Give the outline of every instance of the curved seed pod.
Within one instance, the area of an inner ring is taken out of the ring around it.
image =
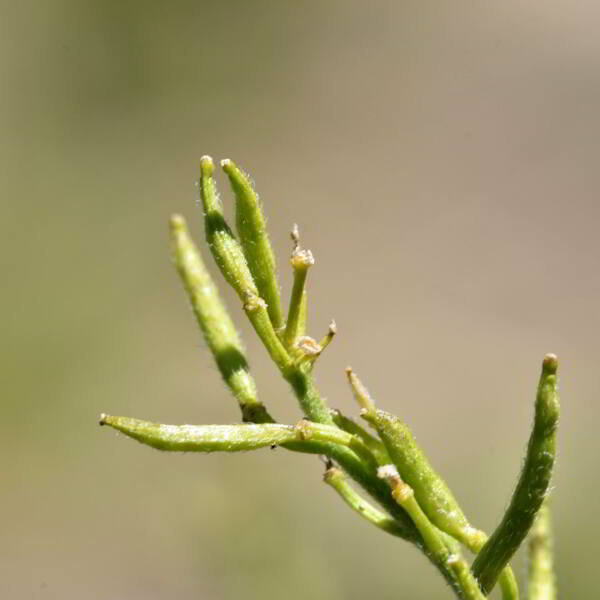
[[[557,594],[553,562],[551,525],[550,520],[550,512],[547,502],[544,502],[538,513],[536,520],[529,534],[529,579],[528,600],[556,600]]]
[[[368,451],[359,439],[334,427],[301,420],[296,426],[277,424],[252,424],[248,423],[232,425],[167,425],[126,417],[113,416],[102,414],[100,418],[100,425],[107,425],[142,443],[163,451],[186,452],[231,452],[248,451],[270,446],[293,443],[294,449],[310,453],[329,454],[332,444],[344,446],[353,450],[359,455],[368,456]]]
[[[206,342],[214,357],[218,368],[224,380],[233,393],[241,409],[244,421],[259,422],[272,421],[263,404],[258,400],[255,382],[249,372],[249,368],[241,341],[234,325],[222,301],[217,288],[209,274],[198,250],[190,237],[185,220],[179,215],[173,215],[170,220],[170,227],[174,261],[192,305],[193,310]]]
[[[558,365],[557,356],[548,353],[544,359],[536,398],[534,422],[521,475],[508,507],[499,525],[478,554],[471,568],[477,578],[484,593],[488,593],[493,587],[501,571],[511,558],[526,536],[547,493],[550,482],[556,455],[556,433],[559,415],[559,405],[556,374]]]
[[[275,257],[267,234],[265,218],[256,193],[246,174],[229,159],[224,159],[221,163],[222,168],[228,176],[236,198],[236,227],[244,254],[260,295],[266,302],[269,315],[274,328],[279,329],[283,324],[283,314],[278,282],[277,283]]]
[[[200,195],[204,209],[206,238],[210,249],[221,272],[243,302],[244,310],[271,357],[281,370],[290,364],[291,360],[273,328],[265,302],[260,296],[240,244],[235,238],[224,218],[222,206],[217,194],[216,185],[213,178],[214,166],[210,156],[203,156],[200,162]]]
[[[363,410],[360,415],[376,429],[401,477],[414,491],[416,500],[432,523],[442,530],[468,546],[473,545],[484,534],[471,526],[444,480],[437,474],[416,442],[410,430],[399,418],[384,411],[376,409],[369,411]]]

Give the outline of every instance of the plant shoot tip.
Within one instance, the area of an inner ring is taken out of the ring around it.
[[[380,479],[384,479],[399,478],[400,476],[397,469],[395,465],[390,463],[386,465],[380,466],[377,470],[377,475]]]
[[[183,216],[179,214],[174,214],[170,217],[169,221],[170,227],[175,230],[176,229],[181,229],[185,227],[186,226],[186,222]]]
[[[556,373],[558,365],[558,361],[557,354],[549,353],[545,355],[543,362],[543,369],[550,373]]]
[[[201,171],[202,175],[207,176],[212,175],[214,170],[214,166],[212,158],[207,155],[201,156],[200,163]]]

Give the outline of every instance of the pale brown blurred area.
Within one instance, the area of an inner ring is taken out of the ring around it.
[[[225,456],[164,455],[96,426],[100,411],[174,423],[231,422],[240,419],[200,338],[170,259],[166,223],[171,212],[183,212],[201,242],[202,226],[194,185],[200,155],[232,158],[252,174],[265,205],[286,299],[289,291],[289,228],[296,221],[317,262],[310,274],[310,333],[319,338],[334,316],[340,333],[317,367],[318,383],[331,405],[355,413],[342,370],[351,363],[383,408],[403,415],[476,524],[491,531],[510,497],[527,439],[540,364],[545,351],[559,354],[563,416],[553,499],[559,583],[566,598],[594,597],[598,495],[599,239],[600,62],[599,5],[595,2],[249,2],[34,1],[3,2],[0,21],[2,236],[2,405],[0,597],[9,599],[324,598],[449,598],[441,578],[416,550],[362,523],[321,483],[322,465],[314,458],[277,451]],[[232,293],[225,293],[244,336],[262,399],[284,422],[298,419],[295,402],[251,332]],[[527,569],[524,555],[513,562],[521,581]],[[222,196],[231,212],[231,194],[220,177]]]

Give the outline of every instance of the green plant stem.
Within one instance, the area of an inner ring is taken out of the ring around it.
[[[528,600],[556,600],[557,594],[553,560],[550,509],[546,500],[541,507],[529,534],[529,542],[528,546],[529,556],[529,573]]]
[[[454,573],[464,592],[464,596],[466,600],[485,600],[485,597],[481,591],[477,582],[471,573],[468,564],[463,558],[458,555],[452,555],[448,558],[447,562]]]
[[[277,280],[275,258],[266,229],[266,221],[256,193],[247,175],[230,160],[226,159],[221,162],[222,168],[228,176],[236,198],[236,227],[244,254],[260,295],[265,300],[272,325],[276,330],[283,326],[283,314],[280,295]]]
[[[390,534],[404,539],[406,535],[405,531],[396,520],[379,510],[356,492],[349,483],[342,470],[334,466],[330,466],[325,472],[323,481],[332,487],[350,508],[371,524],[384,531]]]
[[[556,375],[558,363],[555,355],[549,354],[544,358],[536,400],[534,422],[521,475],[508,507],[499,525],[476,557],[471,568],[485,594],[492,590],[501,571],[511,558],[526,536],[547,493],[550,482],[556,455],[556,432],[559,414],[559,406]]]

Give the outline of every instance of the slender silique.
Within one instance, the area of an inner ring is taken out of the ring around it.
[[[222,301],[217,288],[209,274],[198,250],[191,239],[184,218],[175,214],[170,221],[170,227],[174,261],[183,283],[204,338],[215,359],[218,368],[224,380],[231,390],[239,404],[244,420],[263,422],[269,420],[264,405],[258,400],[255,382],[250,374],[247,359],[238,333]]]
[[[549,354],[544,357],[535,405],[535,417],[525,459],[520,477],[508,507],[500,523],[476,557],[471,569],[477,578],[483,591],[487,594],[493,587],[501,571],[511,558],[525,538],[548,491],[556,455],[556,433],[559,415],[559,403],[557,387],[557,372],[558,362],[555,355]]]
[[[348,447],[361,456],[370,456],[361,440],[333,426],[323,425],[301,420],[297,425],[267,424],[207,425],[169,425],[145,421],[132,418],[107,415],[103,414],[100,418],[100,424],[109,426],[142,443],[163,451],[184,452],[237,452],[294,443],[297,449],[310,453],[329,453],[328,444],[335,444]]]

